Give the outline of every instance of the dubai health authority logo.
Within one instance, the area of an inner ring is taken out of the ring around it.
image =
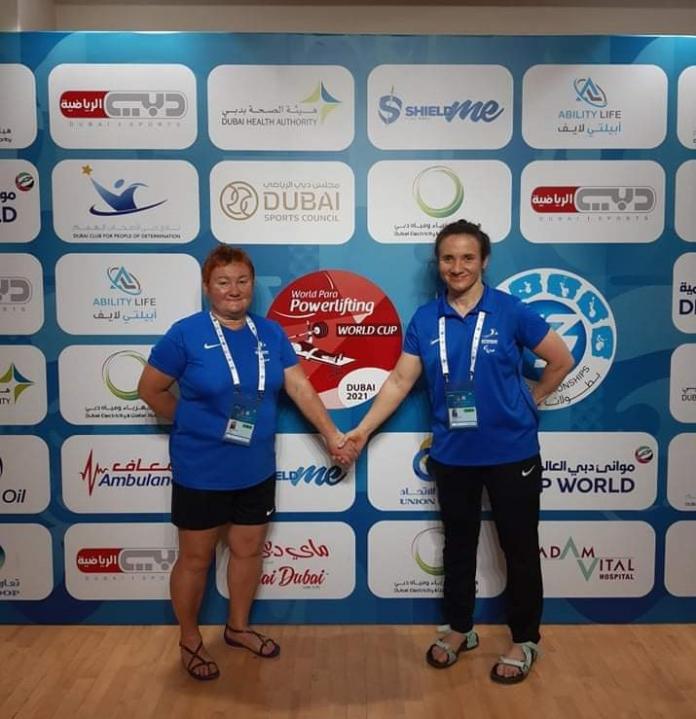
[[[329,92],[321,80],[312,92],[307,97],[300,101],[301,104],[308,105],[314,105],[319,115],[319,121],[322,125],[329,114],[340,106],[342,102],[333,96]]]
[[[596,288],[583,278],[567,271],[551,268],[538,268],[519,273],[503,281],[498,288],[524,301],[546,320],[565,342],[574,358],[575,365],[556,391],[541,404],[540,409],[561,409],[581,401],[594,392],[608,374],[615,356],[617,335],[615,321],[609,304]],[[523,361],[523,375],[532,385],[538,381],[545,363],[526,349]]]

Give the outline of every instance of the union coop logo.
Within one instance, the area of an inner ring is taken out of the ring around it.
[[[432,481],[433,479],[429,474],[427,470],[427,461],[432,443],[432,436],[430,435],[422,441],[418,450],[413,458],[412,467],[415,475],[421,480],[428,482]]]

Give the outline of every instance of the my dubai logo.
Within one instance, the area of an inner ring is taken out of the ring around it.
[[[0,406],[13,406],[17,404],[25,391],[34,385],[33,381],[23,375],[13,362],[0,377]]]
[[[464,191],[462,183],[457,174],[449,167],[442,165],[436,165],[426,168],[417,174],[413,182],[412,189],[413,196],[419,208],[427,215],[432,218],[441,219],[449,217],[459,210],[464,200]]]
[[[146,121],[175,121],[185,117],[187,110],[187,99],[184,93],[174,90],[134,91],[115,91],[103,90],[67,90],[60,95],[59,106],[61,114],[65,117],[71,119],[96,121],[97,126],[102,121],[117,120],[133,123]]]
[[[556,129],[558,133],[569,133],[575,136],[591,137],[608,135],[615,136],[622,132],[622,109],[609,106],[607,95],[601,85],[594,79],[588,76],[575,79],[572,84],[572,92],[575,96],[576,106],[559,110],[556,119],[564,124],[559,124]]]
[[[245,180],[234,180],[226,184],[220,193],[219,202],[222,211],[230,220],[241,221],[249,219],[259,213],[259,217],[265,222],[299,222],[329,224],[341,222],[341,182],[320,180],[316,181],[302,181],[289,178],[285,180],[261,182],[256,187]]]
[[[326,119],[343,103],[327,87],[321,79],[308,95],[289,103],[283,102],[267,105],[259,105],[251,103],[228,109],[222,110],[220,120],[222,126],[288,127],[295,128],[314,128],[325,123]]]
[[[136,181],[128,183],[122,178],[117,179],[113,184],[113,189],[109,189],[93,177],[93,168],[89,164],[82,166],[81,171],[83,175],[87,176],[92,186],[101,199],[102,203],[94,203],[89,209],[90,214],[101,217],[115,217],[143,212],[166,203],[166,199],[147,204],[138,205],[135,198],[135,194],[138,189],[149,187],[146,183]]]
[[[495,121],[502,115],[505,110],[496,100],[490,99],[470,98],[454,99],[448,104],[408,104],[397,94],[393,85],[388,93],[379,98],[377,112],[379,119],[386,125],[390,125],[401,119],[408,121],[422,121],[443,120],[447,123],[458,121],[477,123],[482,122],[487,124]]]
[[[442,577],[444,574],[444,567],[442,558],[442,554],[444,543],[444,530],[440,527],[430,527],[419,532],[413,539],[411,545],[411,554],[414,560],[420,569],[427,574],[433,577]]]
[[[139,399],[137,386],[140,375],[147,362],[144,356],[137,351],[129,350],[121,350],[108,356],[102,366],[102,376],[105,386],[117,398],[129,402]]]
[[[581,401],[594,392],[608,374],[614,359],[616,348],[616,326],[610,306],[597,289],[586,280],[575,274],[558,269],[540,268],[519,273],[501,283],[500,289],[520,298],[547,321],[566,343],[575,361],[575,367],[566,377],[556,391],[542,403],[541,409],[561,409]],[[532,384],[539,380],[545,363],[529,351],[525,351],[523,362],[523,375]]]
[[[91,304],[93,312],[92,317],[96,320],[128,325],[133,323],[152,322],[157,319],[157,298],[153,296],[145,296],[140,281],[136,275],[124,265],[108,266],[105,270],[106,283],[109,294],[92,297]]]
[[[577,545],[572,535],[563,546],[550,544],[540,547],[540,555],[543,560],[550,561],[569,561],[575,563],[580,574],[585,582],[595,581],[604,582],[609,581],[613,582],[634,581],[636,573],[635,557],[629,556],[599,556],[594,545]]]
[[[95,452],[91,449],[82,470],[79,474],[91,498],[95,490],[100,488],[167,487],[171,485],[171,464],[152,463],[144,462],[141,457],[130,459],[126,462],[115,462],[111,464],[101,465],[99,461],[93,457]]]

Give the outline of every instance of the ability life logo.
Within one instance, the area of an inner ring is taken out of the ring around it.
[[[601,85],[591,77],[575,78],[572,84],[572,90],[569,94],[574,93],[576,104],[581,103],[582,109],[575,107],[562,109],[558,111],[557,119],[560,123],[556,129],[558,133],[569,133],[575,136],[594,138],[600,138],[605,135],[614,136],[622,134],[622,125],[623,109],[609,106],[607,95]]]
[[[106,206],[99,207],[95,202],[89,209],[90,214],[102,217],[110,217],[143,212],[161,205],[168,201],[165,199],[145,205],[138,206],[135,200],[135,194],[138,189],[149,187],[146,183],[136,181],[127,185],[123,178],[117,179],[113,184],[113,190],[109,190],[92,176],[93,168],[88,164],[81,167],[81,173],[89,178],[91,184]]]
[[[391,125],[401,119],[408,121],[429,121],[442,119],[449,124],[456,120],[467,121],[473,123],[492,123],[500,117],[505,110],[496,100],[490,99],[485,100],[468,98],[461,100],[455,100],[445,105],[425,104],[421,105],[407,104],[396,93],[393,85],[388,94],[381,96],[379,100],[377,113],[380,120],[386,125]]]
[[[120,325],[144,322],[154,322],[157,318],[157,296],[144,296],[141,283],[137,276],[124,265],[105,267],[105,274],[108,284],[109,294],[92,297],[91,304],[93,311],[92,318],[99,321],[114,322]]]
[[[581,401],[594,391],[606,377],[613,363],[616,350],[616,326],[610,306],[597,289],[585,279],[567,271],[549,268],[540,268],[519,273],[503,281],[498,288],[509,293],[527,303],[550,324],[566,343],[575,361],[575,367],[566,377],[557,390],[542,403],[540,409],[561,409]],[[538,382],[545,363],[526,349],[523,361],[523,376],[532,383]]]
[[[0,406],[12,406],[17,404],[20,398],[25,391],[34,385],[33,381],[23,375],[12,362],[5,372],[0,375]]]

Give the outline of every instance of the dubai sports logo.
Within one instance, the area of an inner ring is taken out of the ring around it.
[[[540,409],[561,409],[581,401],[594,392],[608,374],[615,356],[617,335],[615,321],[609,304],[594,286],[579,276],[563,270],[548,268],[540,268],[526,271],[515,275],[502,282],[498,288],[524,301],[546,320],[565,342],[574,358],[575,365],[556,391],[541,404]],[[538,381],[545,363],[529,351],[525,351],[523,363],[523,376],[531,383]]]

